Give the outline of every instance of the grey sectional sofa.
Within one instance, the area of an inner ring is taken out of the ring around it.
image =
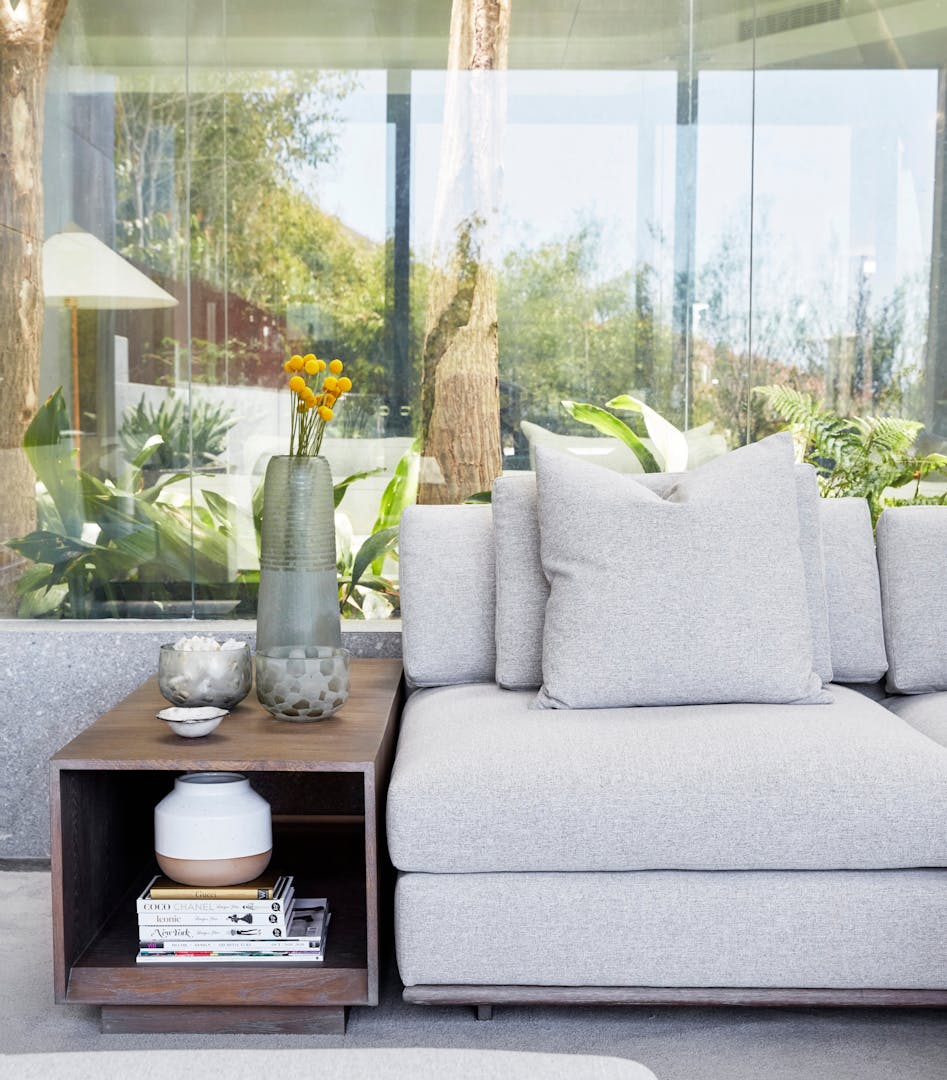
[[[507,510],[501,537],[490,506],[417,507],[404,512],[401,536],[404,663],[412,692],[406,705],[388,799],[388,846],[398,874],[395,905],[398,965],[408,1001],[480,1004],[575,1001],[593,1003],[675,1002],[947,1005],[947,649],[942,628],[947,605],[947,507],[887,510],[878,528],[878,558],[866,503],[858,499],[821,500],[812,522],[821,555],[833,678],[830,705],[732,704],[536,711],[536,689],[498,686],[497,671],[515,650],[536,653],[543,583],[530,507],[532,475],[498,480],[493,509],[513,495],[524,513],[513,537]]]

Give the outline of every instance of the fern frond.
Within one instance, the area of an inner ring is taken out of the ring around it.
[[[851,423],[858,429],[862,449],[869,454],[902,456],[910,451],[914,444],[920,431],[924,425],[919,422],[896,417],[885,417],[867,416],[852,418]]]
[[[828,463],[838,464],[850,452],[853,440],[853,433],[850,423],[832,410],[819,408],[810,395],[784,385],[754,387],[755,392],[766,398],[775,414],[787,422],[795,434],[805,441],[806,449],[804,458],[821,470],[826,470]]]

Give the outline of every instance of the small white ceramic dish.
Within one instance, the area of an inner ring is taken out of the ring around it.
[[[171,707],[157,713],[157,718],[165,722],[174,733],[183,737],[192,738],[204,736],[214,731],[229,710],[208,706],[204,707]]]

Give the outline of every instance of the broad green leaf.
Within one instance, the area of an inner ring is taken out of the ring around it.
[[[210,489],[204,488],[201,493],[214,518],[223,525],[229,525],[234,519],[237,513],[236,504],[231,500]]]
[[[140,470],[164,443],[164,439],[160,435],[156,434],[148,438],[131,463],[134,469]]]
[[[415,504],[417,496],[420,462],[420,440],[415,440],[411,447],[400,459],[392,477],[381,497],[378,516],[372,531],[374,533],[399,524],[402,512],[406,506]]]
[[[264,480],[262,477],[253,492],[251,501],[252,513],[256,543],[256,547],[257,557],[259,558],[261,543],[263,509],[264,495]]]
[[[492,491],[488,490],[475,493],[464,500],[465,504],[492,504]]]
[[[382,558],[396,547],[398,540],[398,527],[394,526],[372,534],[366,539],[359,549],[354,559],[351,580],[348,591],[350,595],[371,563]]]
[[[81,487],[75,453],[68,438],[63,433],[69,426],[67,410],[60,386],[40,407],[24,434],[24,449],[38,480],[46,488],[68,535],[75,537],[81,536],[84,520]]]
[[[185,472],[178,472],[167,476],[159,480],[152,486],[136,494],[136,497],[146,503],[154,503],[165,487],[182,480],[188,479],[189,474]]]
[[[4,541],[6,545],[35,562],[58,566],[63,565],[94,550],[94,546],[79,539],[43,531],[35,531],[22,538]]]
[[[29,592],[41,589],[45,590],[49,586],[53,565],[46,563],[36,563],[25,571],[16,582],[15,591],[18,595],[22,596]]]
[[[24,594],[18,604],[17,613],[20,618],[38,618],[47,616],[59,611],[68,595],[68,586],[64,584],[56,584],[44,589],[35,589]]]
[[[614,398],[606,403],[607,408],[639,413],[643,418],[650,438],[663,462],[664,471],[679,472],[686,470],[688,461],[688,446],[685,434],[638,398],[625,394]]]
[[[590,425],[604,434],[618,439],[633,451],[641,464],[644,472],[660,472],[661,468],[654,456],[637,435],[622,421],[604,409],[588,403],[579,403],[565,400],[560,404],[577,421]]]
[[[335,484],[333,488],[335,509],[339,506],[350,485],[356,481],[370,477],[384,471],[381,467],[352,474]]]
[[[376,534],[386,529],[399,526],[404,507],[416,503],[419,480],[420,460],[420,439],[414,441],[409,449],[400,459],[393,475],[381,497],[378,516],[373,526],[372,534]],[[373,562],[373,573],[377,576],[382,575],[384,559],[380,558]]]

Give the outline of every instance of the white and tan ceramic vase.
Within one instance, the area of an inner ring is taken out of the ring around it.
[[[258,877],[268,866],[272,852],[272,821],[269,803],[254,791],[244,775],[228,772],[195,772],[176,778],[173,790],[156,807],[154,813],[155,849],[159,868],[173,880],[190,886],[219,886],[240,884]]]

